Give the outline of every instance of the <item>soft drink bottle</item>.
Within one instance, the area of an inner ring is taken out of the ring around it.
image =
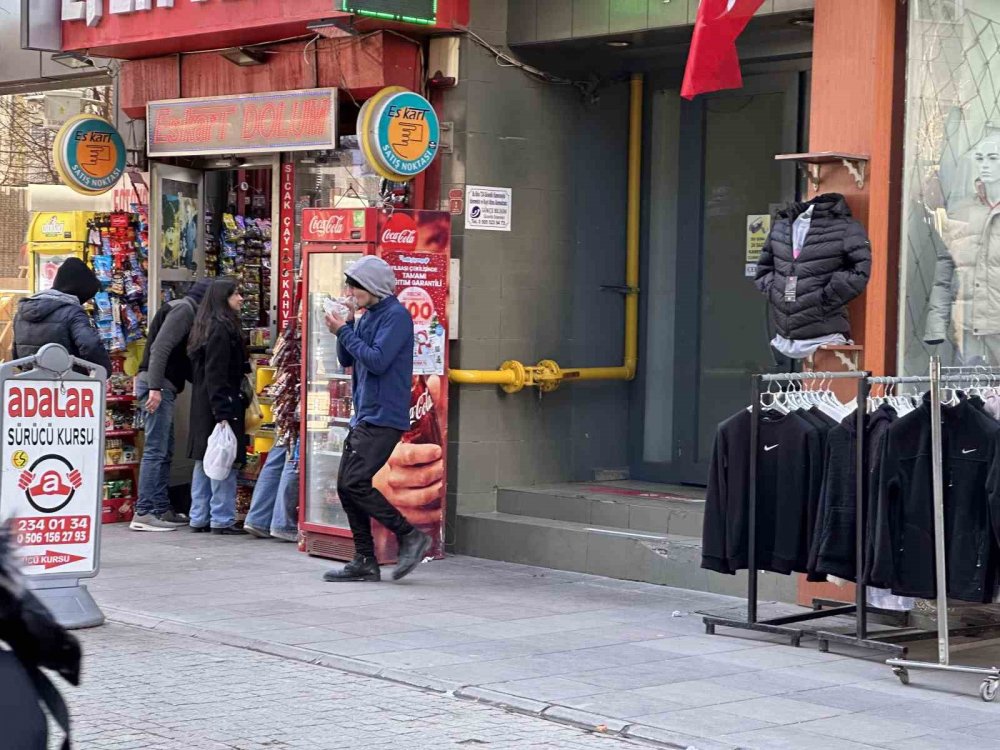
[[[441,445],[441,433],[435,406],[430,392],[427,387],[426,380],[424,376],[414,376],[411,388],[411,404],[409,412],[410,429],[403,437],[403,441],[414,444],[432,444]]]

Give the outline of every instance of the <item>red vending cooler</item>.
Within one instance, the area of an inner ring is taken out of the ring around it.
[[[337,494],[337,477],[345,439],[352,419],[352,373],[339,365],[335,336],[325,327],[324,300],[345,296],[344,275],[352,263],[365,254],[379,255],[391,265],[397,278],[396,295],[413,316],[415,339],[409,429],[385,466],[376,476],[373,484],[416,526],[433,537],[432,555],[443,557],[446,488],[448,327],[447,310],[451,234],[450,217],[446,212],[369,209],[304,209],[302,219],[303,259],[303,344],[300,525],[305,552],[313,555],[348,561],[355,553],[346,515]],[[395,562],[397,540],[376,521],[372,523],[379,562]]]

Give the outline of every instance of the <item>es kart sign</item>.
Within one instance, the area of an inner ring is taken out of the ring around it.
[[[3,382],[2,465],[0,472],[0,517],[14,519],[16,537],[25,573],[35,575],[48,573],[87,576],[96,573],[98,529],[102,487],[101,466],[103,428],[102,383],[95,381],[8,379]]]

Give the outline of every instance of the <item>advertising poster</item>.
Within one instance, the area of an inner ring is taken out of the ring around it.
[[[0,519],[13,518],[24,572],[29,575],[53,574],[91,575],[97,570],[97,536],[100,519],[102,483],[101,454],[104,423],[102,386],[101,382],[36,380],[6,380],[3,387],[2,466],[0,473]]]
[[[410,212],[396,211],[390,215],[380,214],[379,235],[379,254],[393,269],[397,278],[397,297],[414,319],[414,373],[411,392],[410,429],[373,482],[411,523],[431,535],[434,541],[431,555],[443,556],[447,438],[447,379],[448,305],[451,223],[447,212]]]

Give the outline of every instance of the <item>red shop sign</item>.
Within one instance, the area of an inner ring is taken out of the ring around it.
[[[279,227],[278,300],[277,321],[279,331],[283,331],[285,326],[294,314],[295,271],[294,232],[295,208],[294,201],[295,171],[293,162],[286,162],[281,164]]]
[[[249,95],[149,102],[147,106],[148,154],[153,157],[178,156],[193,154],[230,154],[321,149],[337,148],[337,89],[325,88]]]

